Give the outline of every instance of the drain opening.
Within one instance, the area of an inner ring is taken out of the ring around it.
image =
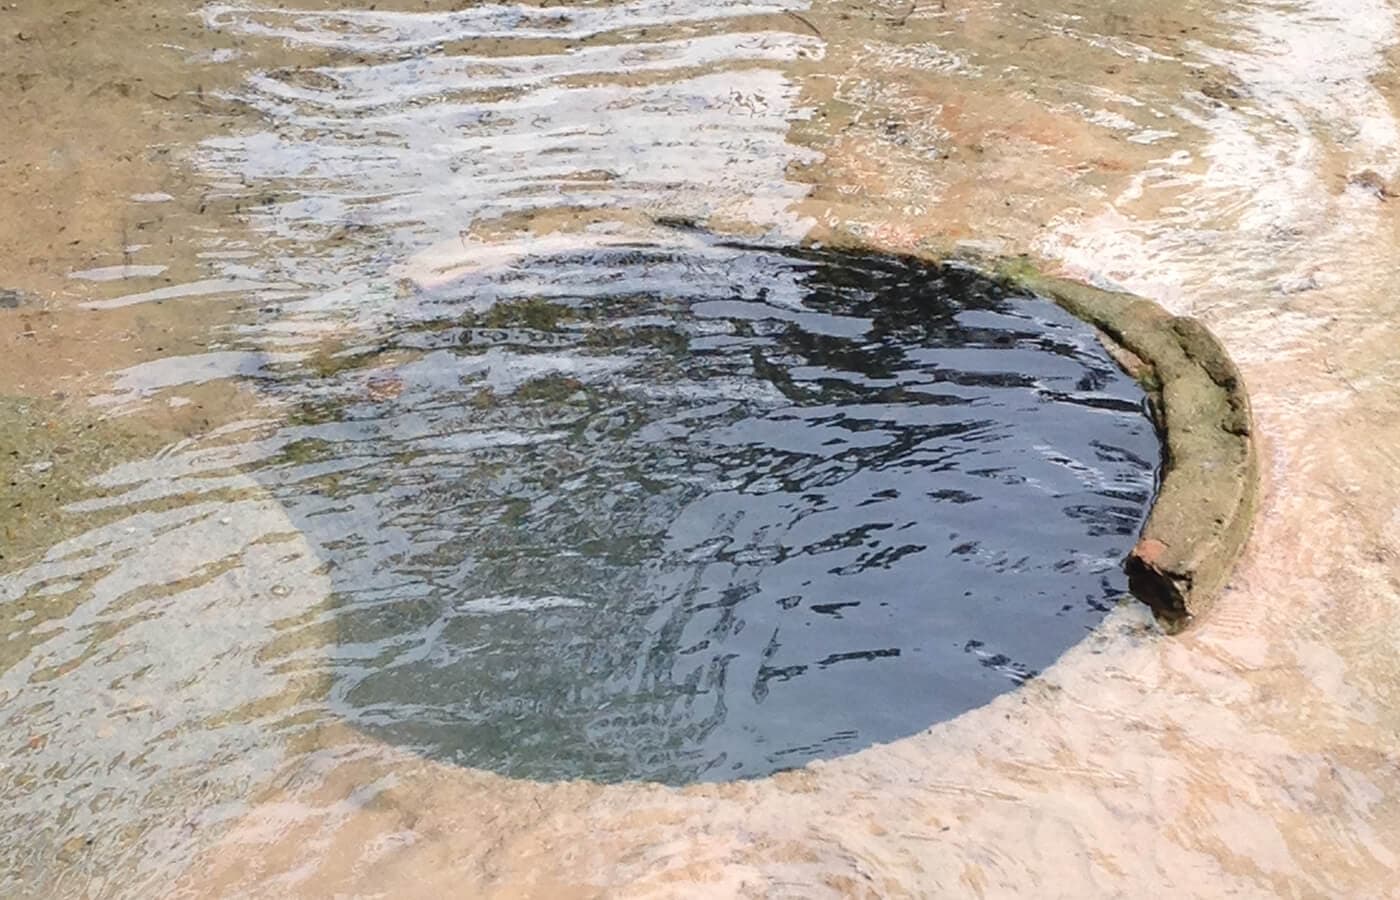
[[[1150,505],[1160,446],[1138,386],[1117,368],[1088,327],[1050,303],[959,269],[869,255],[709,245],[684,247],[606,247],[527,258],[467,274],[402,302],[369,387],[296,427],[310,451],[281,492],[287,507],[329,562],[337,591],[334,704],[339,715],[370,734],[434,758],[526,778],[697,782],[758,776],[906,736],[987,702],[1042,670],[1094,626],[1127,587],[1121,566]],[[367,381],[351,369],[302,385],[309,397]]]

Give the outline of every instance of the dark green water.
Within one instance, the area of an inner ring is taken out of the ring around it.
[[[911,734],[1014,689],[1084,636],[1125,588],[1119,566],[1150,503],[1159,448],[1138,388],[1114,366],[1086,327],[1042,299],[1010,294],[972,273],[894,259],[700,244],[679,248],[606,248],[523,260],[400,300],[379,354],[401,358],[375,395],[312,411],[294,436],[295,463],[311,474],[277,490],[289,512],[330,564],[337,595],[333,706],[355,726],[431,757],[529,778],[653,779],[673,783],[758,776]],[[300,383],[305,397],[326,397],[354,371]]]

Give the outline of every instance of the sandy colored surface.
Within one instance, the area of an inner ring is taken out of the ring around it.
[[[787,30],[793,52],[742,64],[752,121],[724,113],[740,162],[759,155],[743,140],[769,127],[768,166],[734,164],[674,188],[619,173],[608,183],[618,203],[706,218],[713,226],[819,237],[843,232],[891,250],[957,249],[1040,255],[1072,277],[1121,286],[1206,322],[1239,363],[1253,400],[1264,484],[1246,557],[1210,612],[1180,637],[1160,636],[1140,609],[1123,609],[1040,679],[986,707],[897,743],[761,781],[675,790],[643,785],[530,784],[407,758],[306,712],[295,728],[257,704],[242,710],[260,744],[214,744],[220,696],[245,669],[292,697],[303,685],[251,655],[222,658],[215,678],[193,663],[157,686],[204,709],[192,719],[165,708],[98,721],[82,709],[57,719],[39,699],[56,677],[116,692],[114,711],[133,710],[138,688],[111,682],[92,643],[65,660],[32,636],[12,642],[0,694],[9,742],[0,793],[12,807],[3,854],[22,875],[20,896],[1016,896],[1391,897],[1400,856],[1400,545],[1400,270],[1400,205],[1360,172],[1392,185],[1399,155],[1396,7],[1378,0],[1254,4],[949,2],[817,5],[807,10],[712,25],[668,25],[679,35]],[[0,361],[0,393],[18,401],[68,390],[46,423],[113,416],[152,443],[125,454],[134,466],[179,458],[185,437],[228,444],[284,409],[215,381],[120,394],[178,342],[191,359],[220,349],[260,307],[205,300],[81,308],[166,283],[78,284],[63,277],[74,269],[122,264],[123,225],[146,213],[129,196],[161,189],[175,196],[163,240],[131,261],[167,267],[172,286],[223,274],[195,254],[217,238],[255,251],[267,281],[301,277],[297,259],[355,259],[360,274],[399,265],[432,242],[415,236],[390,244],[373,221],[337,242],[289,238],[285,219],[244,217],[226,180],[191,149],[222,129],[222,119],[195,117],[186,55],[238,44],[246,55],[215,65],[209,84],[237,85],[261,67],[327,59],[325,51],[174,15],[176,4],[125,4],[159,13],[152,21],[75,1],[87,24],[64,23],[37,1],[3,12],[3,104],[26,124],[0,138],[0,191],[35,214],[0,224],[1,282],[34,300],[0,316],[7,362]],[[223,532],[238,562],[189,571],[165,537],[144,552],[179,572],[151,578],[174,593],[190,576],[215,604],[245,602],[278,578],[294,586],[276,617],[208,634],[271,643],[318,607],[316,574],[266,539],[286,529],[246,485],[213,497],[243,515]],[[56,508],[88,490],[83,477],[41,513],[5,522],[33,549],[98,526]],[[111,70],[161,90],[183,86],[181,113],[137,92],[87,99]],[[474,194],[419,205],[443,241],[474,223],[454,218]],[[37,548],[2,569],[24,597],[47,577]],[[261,182],[249,163],[248,196],[301,189],[274,165]],[[67,635],[94,602],[78,591],[51,626]],[[100,795],[77,788],[80,772],[119,772]],[[228,133],[257,133],[261,119],[235,110]],[[160,765],[132,762],[151,749],[187,748]],[[640,39],[631,32],[589,38],[599,46]],[[501,50],[465,41],[441,52]],[[185,53],[130,50],[185,42]],[[191,526],[182,554],[204,552]],[[559,53],[541,38],[519,52]]]

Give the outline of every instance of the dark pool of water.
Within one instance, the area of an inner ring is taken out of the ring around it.
[[[399,299],[383,343],[307,385],[301,422],[290,429],[286,460],[304,474],[279,490],[288,509],[328,562],[337,593],[332,704],[350,724],[431,757],[527,778],[650,779],[673,783],[753,777],[905,736],[982,704],[1033,676],[1091,630],[1126,587],[1119,566],[1150,504],[1159,445],[1138,388],[1113,365],[1088,328],[1044,300],[1009,292],[971,272],[873,256],[698,244],[672,247],[600,247],[514,260]]]

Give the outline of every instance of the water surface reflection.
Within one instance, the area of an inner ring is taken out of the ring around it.
[[[332,708],[367,731],[435,757],[535,778],[708,780],[757,775],[905,735],[982,703],[1035,673],[1082,636],[1125,589],[1117,565],[1133,540],[1149,500],[1158,447],[1136,386],[1114,367],[1089,330],[1044,301],[1009,294],[969,273],[852,254],[783,252],[696,242],[675,248],[641,245],[516,260],[400,301],[394,326],[374,348],[318,378],[295,372],[264,386],[303,410],[301,423],[272,434],[243,470],[262,477],[328,566],[335,595]]]

